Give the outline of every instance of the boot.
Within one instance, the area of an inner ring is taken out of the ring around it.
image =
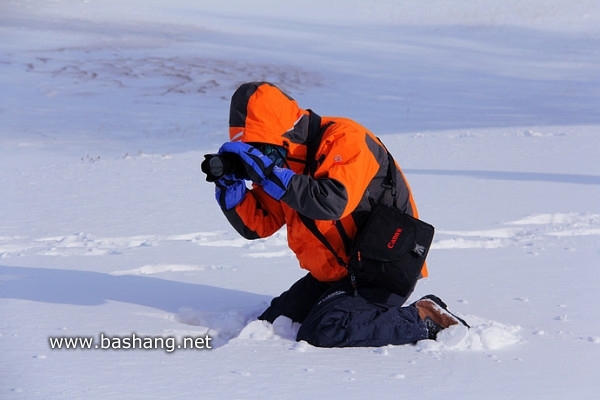
[[[434,295],[428,295],[423,297],[414,303],[413,304],[417,309],[419,316],[426,326],[428,331],[428,338],[434,340],[436,339],[438,333],[442,330],[454,325],[461,324],[469,328],[469,325],[464,320],[453,314],[449,311],[446,304],[438,297]]]

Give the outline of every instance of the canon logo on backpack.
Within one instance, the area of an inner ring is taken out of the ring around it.
[[[389,242],[388,241],[387,247],[390,249],[394,248],[395,245],[398,239],[402,232],[402,230],[401,228],[397,228]]]

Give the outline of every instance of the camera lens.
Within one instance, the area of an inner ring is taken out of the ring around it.
[[[209,160],[209,164],[210,172],[215,178],[219,178],[225,174],[225,166],[222,158],[218,156],[214,157],[213,157]]]
[[[213,182],[219,179],[224,175],[232,173],[232,162],[222,155],[218,154],[205,154],[205,160],[202,162],[201,167],[202,171],[207,175],[206,180],[210,182]]]
[[[206,180],[210,182],[213,182],[226,175],[234,174],[238,178],[244,178],[247,176],[243,164],[238,160],[237,156],[231,153],[225,153],[221,154],[204,154],[205,160],[202,162],[201,167],[202,171],[207,175]]]

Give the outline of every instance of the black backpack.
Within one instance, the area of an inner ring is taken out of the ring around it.
[[[349,274],[355,288],[361,285],[377,286],[385,288],[403,297],[408,297],[412,292],[419,278],[434,235],[434,227],[429,224],[400,211],[396,207],[379,204],[374,207],[370,214],[366,223],[358,233],[353,245],[348,265]]]

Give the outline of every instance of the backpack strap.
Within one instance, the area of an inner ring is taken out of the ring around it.
[[[321,160],[316,158],[318,149],[325,131],[334,122],[330,122],[321,127],[321,117],[309,109],[309,129],[307,143],[307,147],[306,164],[304,173],[313,177],[318,165]],[[339,255],[321,231],[319,231],[314,220],[307,217],[299,213],[299,217],[301,221],[311,232],[335,257],[339,265],[348,268],[347,264]],[[340,221],[336,219],[335,224],[345,244],[349,239],[347,234]],[[356,295],[356,280],[353,272],[350,271],[350,277]]]
[[[314,220],[307,217],[301,214],[299,214],[300,219],[316,238],[320,240],[335,257],[339,265],[347,268],[347,264],[337,253],[333,247],[324,235],[318,229]]]
[[[321,117],[309,109],[309,114],[308,133],[306,145],[307,146],[306,161],[304,172],[304,174],[309,175],[314,177],[317,168],[320,161],[315,158],[324,133],[327,128],[335,122],[331,121],[322,127],[321,126]]]
[[[378,139],[382,147],[386,150],[388,161],[388,167],[386,177],[384,181],[381,185],[384,189],[384,190],[376,203],[371,205],[373,206],[380,203],[383,199],[388,189],[390,190],[392,196],[393,202],[393,206],[397,208],[397,177],[395,169],[395,161],[393,157],[387,148],[379,138]]]
[[[319,162],[316,158],[316,154],[325,130],[334,122],[330,122],[321,128],[321,117],[309,109],[309,122],[307,144],[306,166],[305,167],[304,174],[314,177]],[[314,220],[307,217],[299,213],[300,219],[311,232],[318,239],[331,251],[340,265],[346,267],[346,264],[326,238],[318,229]]]

